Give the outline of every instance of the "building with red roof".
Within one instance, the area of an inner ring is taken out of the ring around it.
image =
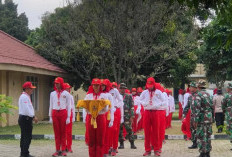
[[[13,98],[13,105],[18,106],[18,99],[22,91],[22,84],[27,81],[31,81],[37,87],[32,96],[31,95],[32,102],[34,106],[36,116],[41,120],[48,118],[49,100],[49,95],[53,88],[53,81],[55,77],[60,76],[65,76],[66,72],[62,69],[53,64],[41,56],[37,54],[33,48],[26,44],[20,41],[0,30],[0,94],[4,94]],[[18,111],[16,110],[13,115],[6,115],[7,121],[7,125],[12,125],[17,124],[18,115]]]

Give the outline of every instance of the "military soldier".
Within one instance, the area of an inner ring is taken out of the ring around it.
[[[136,146],[134,144],[134,138],[132,130],[132,123],[134,116],[134,106],[132,96],[125,93],[125,91],[127,88],[125,83],[121,83],[120,86],[120,94],[122,95],[123,99],[124,107],[123,105],[124,111],[124,121],[120,126],[119,140],[120,144],[119,149],[124,149],[124,145],[123,130],[123,126],[124,126],[127,132],[129,141],[130,141],[131,145],[131,149],[136,149]]]
[[[230,83],[229,83],[227,88],[227,92],[228,92],[225,96],[222,103],[222,109],[225,115],[226,120],[227,124],[227,133],[228,133],[230,137],[230,141],[232,144],[232,84]]]
[[[200,157],[210,157],[210,152],[212,148],[211,143],[212,128],[213,118],[213,104],[209,94],[207,93],[205,89],[206,87],[206,81],[204,80],[199,80],[198,85],[198,90],[199,90],[195,97],[194,95],[193,97],[193,101],[195,108],[195,110],[192,110],[192,111],[195,116],[194,118],[193,116],[193,122],[194,120],[193,126],[196,128],[197,142],[200,154]]]
[[[193,124],[194,124],[195,112],[191,112],[192,111],[195,110],[194,100],[194,96],[195,98],[197,94],[197,88],[196,81],[195,83],[194,81],[190,83],[190,90],[191,94],[188,98],[188,102],[186,107],[185,107],[183,112],[183,116],[185,119],[189,111],[190,108],[191,111],[189,112],[191,113],[190,116],[190,124],[191,136],[192,146],[188,147],[190,149],[196,149],[197,147],[196,130],[196,129]]]

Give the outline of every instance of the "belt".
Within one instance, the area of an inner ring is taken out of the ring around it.
[[[32,117],[24,115],[19,115],[20,118],[24,118],[28,120],[31,119],[31,120],[35,117]]]
[[[66,109],[57,110],[53,109],[54,111],[58,112],[66,110]]]

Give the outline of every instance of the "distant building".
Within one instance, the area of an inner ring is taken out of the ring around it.
[[[36,53],[33,48],[20,41],[0,30],[0,94],[4,94],[13,98],[13,105],[18,106],[18,99],[22,91],[22,84],[26,81],[30,81],[37,87],[31,97],[34,107],[36,116],[41,120],[48,118],[49,102],[50,93],[53,89],[53,81],[55,77],[60,76],[65,76],[66,72],[53,64]],[[7,120],[7,124],[0,124],[1,125],[13,125],[17,124],[18,114],[18,110],[14,110],[14,115],[5,115]]]

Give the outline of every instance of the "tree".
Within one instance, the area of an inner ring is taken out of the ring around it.
[[[9,34],[22,41],[24,41],[27,39],[27,35],[29,35],[28,20],[25,14],[25,13],[18,15],[17,10],[17,5],[11,0],[5,0],[5,3],[2,3],[2,1],[0,1],[0,30],[1,30]]]
[[[232,76],[232,48],[231,46],[227,47],[221,46],[226,44],[227,42],[227,36],[229,32],[230,34],[231,28],[230,26],[226,24],[222,25],[219,18],[217,16],[212,22],[209,26],[205,28],[202,35],[203,37],[203,43],[200,50],[199,54],[199,58],[201,62],[205,65],[206,73],[206,75],[209,81],[216,84],[218,87],[222,87],[225,81],[227,80],[231,80]]]
[[[2,118],[2,114],[11,114],[13,113],[9,110],[12,109],[17,109],[17,107],[10,104],[12,104],[12,98],[10,97],[8,97],[4,95],[0,95],[0,122],[6,122],[6,120],[3,116]]]
[[[181,81],[187,79],[187,76],[193,72],[196,62],[194,54],[197,44],[198,31],[194,23],[193,16],[190,10],[185,7],[181,7],[177,4],[170,6],[168,1],[159,0],[157,1],[150,0],[146,1],[141,0],[137,1],[132,0],[124,1],[113,0],[111,1],[99,0],[95,1],[89,0],[85,0],[79,5],[71,4],[64,8],[57,8],[54,14],[45,14],[40,29],[35,31],[26,42],[33,45],[40,54],[55,64],[60,66],[73,75],[74,80],[78,79],[79,82],[75,81],[76,88],[83,83],[87,86],[93,77],[107,78],[119,82],[126,82],[129,87],[139,84],[143,84],[147,76],[153,76],[158,80],[169,85],[176,86],[180,85]],[[184,71],[176,69],[188,60],[192,64],[185,64],[192,67],[186,69],[182,76],[178,78],[174,77]]]

